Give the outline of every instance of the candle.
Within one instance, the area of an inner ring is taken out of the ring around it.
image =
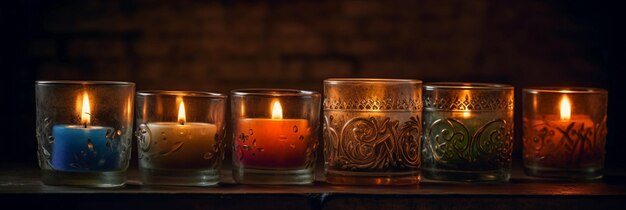
[[[237,183],[252,184],[307,184],[313,182],[316,154],[318,125],[320,98],[319,93],[309,91],[278,89],[242,89],[232,91],[232,99],[231,103],[233,132],[232,143],[233,178]]]
[[[142,166],[155,169],[198,169],[209,168],[213,163],[215,140],[215,136],[217,132],[217,128],[215,124],[195,122],[187,122],[184,103],[181,98],[178,110],[178,122],[153,122],[142,125],[146,132],[142,132],[143,137],[151,140],[147,142],[146,148],[142,151]]]
[[[524,89],[523,94],[524,99],[523,106],[523,158],[525,172],[531,176],[576,179],[597,179],[602,177],[604,161],[606,136],[607,132],[606,128],[607,94],[605,90],[594,88],[576,88],[545,87],[541,88],[532,88]]]
[[[235,163],[250,168],[255,168],[270,169],[275,168],[282,169],[303,167],[307,159],[306,151],[309,146],[308,140],[310,135],[310,131],[308,121],[304,119],[283,119],[283,113],[281,105],[279,101],[275,101],[272,106],[271,119],[251,118],[245,118],[237,121],[236,130],[237,138],[235,142]]]
[[[47,185],[65,185],[95,187],[114,187],[121,186],[126,182],[128,165],[131,154],[133,105],[134,101],[134,83],[110,81],[37,81],[35,86],[36,90],[36,133],[38,144],[38,158],[41,171],[41,182]]]
[[[94,126],[90,125],[91,117],[90,105],[88,93],[84,92],[82,97],[81,120],[81,125],[68,125],[64,124],[52,126],[52,135],[54,142],[52,146],[51,161],[51,165],[55,170],[64,171],[108,171],[119,169],[120,159],[119,152],[115,149],[119,143],[118,135],[112,127],[98,126]]]
[[[589,164],[586,160],[595,155],[595,146],[593,139],[595,131],[593,122],[590,116],[582,114],[572,115],[572,105],[567,95],[563,95],[559,105],[559,109],[560,115],[546,115],[539,119],[532,120],[530,123],[531,128],[538,132],[546,141],[533,145],[535,153],[533,155],[540,158],[544,166],[551,167],[561,167],[566,166],[573,168],[585,167],[586,164]],[[592,164],[598,164],[594,162]],[[535,140],[540,141],[540,139]]]

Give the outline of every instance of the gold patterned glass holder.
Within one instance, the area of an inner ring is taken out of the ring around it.
[[[421,123],[422,107],[421,90],[422,82],[418,80],[402,79],[387,79],[338,78],[324,80],[324,141],[325,173],[327,182],[334,184],[357,185],[407,185],[420,183],[420,141],[422,130]]]
[[[514,88],[509,85],[478,83],[430,83],[424,85],[424,132],[422,150],[423,165],[422,174],[428,179],[455,181],[499,182],[508,181],[510,175],[511,159],[513,143],[513,116]]]

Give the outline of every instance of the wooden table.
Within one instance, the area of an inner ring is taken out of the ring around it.
[[[293,209],[297,210],[316,209],[479,209],[601,209],[623,209],[626,205],[626,174],[619,171],[608,172],[603,180],[588,182],[575,182],[534,179],[523,174],[520,167],[515,167],[510,183],[498,184],[482,184],[423,181],[421,185],[393,187],[385,186],[336,186],[325,184],[321,178],[312,185],[302,186],[260,186],[235,184],[228,169],[223,171],[222,182],[219,186],[205,187],[140,186],[137,180],[137,171],[130,171],[128,184],[124,187],[115,189],[107,189],[49,186],[40,184],[38,169],[29,169],[5,168],[0,171],[0,210],[7,206],[40,208],[79,209],[105,209],[109,210],[128,209],[243,209],[247,210],[266,209]]]

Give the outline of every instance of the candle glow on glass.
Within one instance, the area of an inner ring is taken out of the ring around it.
[[[471,115],[470,111],[465,110],[463,111],[462,112],[462,117],[466,119],[471,117]]]
[[[127,98],[127,100],[125,108],[125,117],[131,118],[133,113],[132,112],[133,104],[131,98],[129,98],[131,97]]]
[[[471,111],[466,109],[462,109],[460,110],[456,110],[460,112],[454,113],[453,112],[453,117],[460,117],[464,119],[468,119],[472,117]],[[469,90],[462,90],[462,95],[461,97],[466,99],[467,100],[471,100],[471,91]]]
[[[464,110],[462,113],[463,118],[465,118],[466,119],[471,117],[471,114],[469,110]],[[464,93],[466,98],[469,100],[472,100],[470,99],[471,97],[471,91],[469,90],[463,90],[463,94]]]

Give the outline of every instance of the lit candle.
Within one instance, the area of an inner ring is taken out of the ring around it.
[[[163,169],[184,169],[207,168],[212,164],[215,140],[215,136],[217,129],[215,124],[195,122],[187,122],[184,101],[183,103],[182,98],[178,108],[178,118],[177,122],[155,122],[145,124],[146,132],[142,134],[145,138],[149,138],[149,150],[141,152],[144,158],[141,159],[143,166],[149,166],[154,169],[162,168]]]
[[[51,163],[55,170],[64,171],[107,171],[119,169],[120,160],[120,156],[116,148],[119,143],[118,135],[112,127],[96,126],[90,125],[92,115],[88,92],[83,92],[82,97],[80,120],[81,125],[55,125],[52,129],[52,134],[54,141],[52,148]]]
[[[239,120],[236,126],[237,138],[235,142],[235,163],[250,168],[274,169],[299,168],[304,166],[307,158],[306,151],[308,147],[308,140],[310,135],[310,131],[308,121],[304,119],[283,119],[283,111],[280,102],[276,100],[272,104],[271,115],[272,119],[250,118],[246,118]]]
[[[532,120],[531,126],[549,136],[552,141],[545,142],[544,144],[537,144],[534,146],[550,148],[553,149],[546,149],[536,148],[538,157],[545,157],[541,160],[547,166],[559,167],[561,166],[580,167],[579,163],[586,153],[592,153],[593,144],[592,140],[595,132],[593,122],[589,115],[580,114],[572,115],[572,105],[570,100],[567,95],[563,95],[559,103],[560,116],[552,115],[546,115],[540,120]]]

